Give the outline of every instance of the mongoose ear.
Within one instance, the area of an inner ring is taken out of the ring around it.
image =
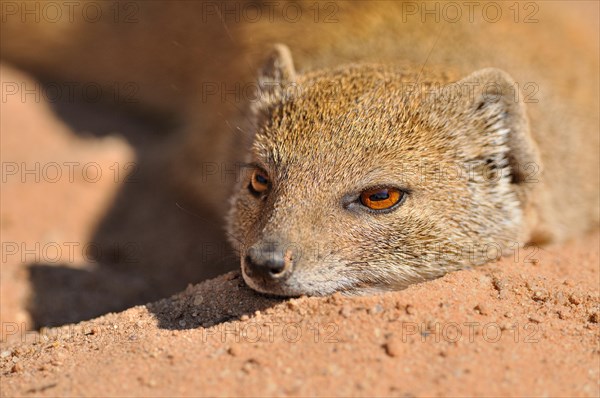
[[[532,175],[532,171],[540,171],[541,167],[539,152],[530,132],[528,117],[517,86],[513,79],[504,71],[493,68],[487,68],[475,72],[453,85],[459,95],[460,108],[462,115],[466,116],[472,128],[475,123],[475,128],[465,129],[475,136],[468,138],[477,152],[476,156],[483,158],[487,156],[492,160],[495,156],[497,161],[504,163],[508,162],[513,183],[519,184],[525,182]]]
[[[262,92],[271,93],[284,90],[286,85],[293,83],[296,78],[296,74],[290,49],[285,44],[276,44],[273,49],[262,68],[258,80]]]

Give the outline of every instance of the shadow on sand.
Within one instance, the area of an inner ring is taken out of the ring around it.
[[[118,109],[72,101],[53,104],[55,114],[75,132],[103,136],[117,132],[125,137],[136,153],[136,178],[123,183],[120,191],[90,241],[103,249],[88,256],[93,260],[88,266],[75,268],[65,265],[35,263],[28,266],[33,295],[28,305],[35,327],[54,326],[81,321],[112,311],[117,311],[163,298],[182,290],[190,283],[196,283],[237,268],[238,261],[226,240],[221,221],[213,215],[181,200],[169,180],[164,150],[172,138],[173,127]]]

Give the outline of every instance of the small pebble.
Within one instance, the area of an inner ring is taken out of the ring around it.
[[[488,315],[489,313],[489,311],[486,305],[480,303],[475,306],[474,309],[482,315]]]
[[[545,301],[545,296],[543,292],[538,290],[539,291],[535,291],[533,295],[533,300],[538,301]]]
[[[387,341],[384,346],[386,354],[391,357],[398,357],[402,355],[403,349],[402,342],[397,337],[391,336]]]
[[[87,330],[85,334],[88,335],[97,335],[99,331],[96,327],[93,327],[88,330]]]
[[[197,295],[194,297],[193,304],[194,306],[198,306],[202,304],[204,300],[203,296],[199,295]]]
[[[571,294],[569,297],[569,301],[571,304],[578,305],[581,303],[581,299],[576,295],[575,294]]]
[[[506,280],[502,278],[496,277],[498,276],[493,276],[492,281],[492,283],[495,289],[500,293],[506,288]]]
[[[251,358],[252,359],[247,360],[242,367],[242,371],[244,371],[245,373],[249,373],[253,370],[252,369],[259,367],[260,363],[256,360]]]
[[[530,321],[534,323],[542,323],[543,319],[536,315],[530,315],[529,318]]]
[[[237,357],[241,355],[242,353],[242,351],[240,347],[236,345],[229,347],[228,353],[232,356]]]

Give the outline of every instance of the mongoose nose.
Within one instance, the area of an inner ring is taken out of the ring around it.
[[[250,277],[260,277],[269,280],[280,280],[284,279],[290,275],[292,267],[291,251],[285,251],[272,243],[256,244],[249,249],[245,258],[246,272]]]

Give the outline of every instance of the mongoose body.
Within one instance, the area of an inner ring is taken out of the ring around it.
[[[166,6],[158,2],[139,3],[136,24],[70,22],[30,24],[12,18],[6,11],[1,52],[6,59],[47,76],[106,82],[137,81],[143,106],[177,116],[184,126],[172,142],[173,171],[182,187],[200,202],[225,214],[229,202],[228,231],[239,254],[245,281],[257,291],[280,295],[325,294],[340,291],[350,294],[400,289],[409,284],[490,260],[490,248],[503,255],[523,245],[563,240],[599,226],[599,146],[598,47],[587,29],[563,16],[549,3],[517,3],[517,14],[508,4],[434,3],[429,10],[425,2],[334,2],[315,19],[312,3],[294,2],[304,15],[293,24],[283,10],[290,4],[179,2]],[[227,19],[230,4],[273,11],[254,21]],[[239,179],[223,179],[219,172],[198,178],[207,163],[228,167],[244,163]],[[457,4],[462,14],[441,15],[451,4]],[[42,42],[37,52],[27,46]],[[490,6],[501,10],[491,16]]]

